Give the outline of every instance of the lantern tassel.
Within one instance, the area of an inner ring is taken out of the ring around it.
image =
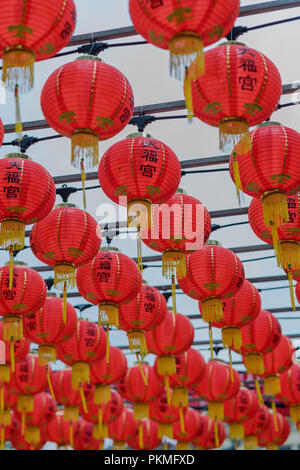
[[[248,124],[245,120],[232,117],[228,117],[223,119],[219,125],[219,147],[221,151],[228,152],[232,152],[234,147],[237,154],[243,154],[249,152],[250,148],[250,136],[248,126]]]
[[[252,374],[264,375],[264,363],[262,354],[256,353],[250,353],[244,355],[244,362],[246,367],[247,373]]]
[[[258,445],[258,439],[257,435],[248,435],[250,436],[245,436],[244,441],[244,449],[247,450],[253,450],[257,449]]]
[[[291,271],[288,271],[288,275],[289,289],[291,303],[293,311],[297,310],[296,309],[294,293],[293,279],[293,275]]]
[[[13,219],[9,219],[5,220],[2,220],[1,224],[0,235],[0,241],[1,247],[6,249],[13,250],[20,250],[24,248],[25,242],[25,224],[21,220]]]
[[[109,332],[109,327],[107,324],[106,331],[106,363],[109,364],[110,360],[110,349]]]
[[[160,440],[161,438],[162,440],[163,436],[171,437],[169,438],[173,439],[173,428],[172,423],[159,423],[158,432],[158,436]]]
[[[139,444],[140,449],[143,449],[144,448],[143,431],[143,427],[142,422],[139,422],[138,432],[138,436]]]
[[[184,82],[184,89],[185,101],[186,105],[188,122],[192,122],[193,116],[194,118],[193,105],[193,100],[192,93],[191,80],[188,69],[187,67],[186,70]]]
[[[277,227],[273,222],[270,226],[272,235],[272,242],[277,261],[277,265],[280,267],[282,265],[281,254],[280,246],[279,242],[278,231]]]
[[[300,422],[300,406],[298,405],[290,405],[289,410],[290,411],[290,415],[292,422],[296,423]]]
[[[188,389],[185,387],[177,387],[173,389],[172,400],[172,406],[177,407],[181,406],[186,407],[188,406]]]
[[[94,396],[94,400],[95,404],[109,403],[107,402],[109,402],[111,398],[111,394],[110,387],[109,385],[102,384],[98,384],[95,389]]]
[[[180,425],[181,432],[184,436],[186,433],[184,418],[184,415],[182,406],[180,403],[179,407],[179,411]]]
[[[176,300],[176,286],[175,277],[176,276],[172,275],[172,286],[171,284],[172,299],[173,311],[176,316],[177,311]]]
[[[219,438],[218,421],[215,418],[214,423],[214,433],[216,448],[219,448],[220,445]]]
[[[14,249],[10,248],[9,253],[9,288],[10,292],[12,290],[13,280],[13,265],[14,263],[13,250]]]
[[[278,432],[278,425],[277,418],[276,405],[273,397],[272,400],[272,408],[273,412],[274,426],[276,432]]]
[[[15,371],[15,362],[14,345],[14,339],[15,338],[11,337],[10,342],[10,352],[11,368],[11,372],[14,373]]]
[[[242,423],[237,422],[233,422],[229,424],[229,439],[233,440],[234,439],[244,438],[245,433],[244,432],[244,427]]]
[[[268,194],[262,198],[262,201],[265,225],[268,227],[272,227],[273,224],[277,227],[289,221],[289,216],[287,202],[287,195],[282,192],[274,192]]]
[[[10,366],[7,364],[0,364],[0,383],[5,382],[9,382],[10,380]]]
[[[129,342],[130,351],[138,353],[142,355],[142,357],[146,356],[148,352],[146,342],[145,336],[145,332],[141,330],[132,330],[127,333],[127,335]]]
[[[232,154],[233,158],[232,163],[234,180],[236,188],[239,204],[241,204],[240,190],[241,191],[243,190],[242,185],[239,169],[239,165],[236,152],[233,152]]]
[[[65,280],[63,290],[63,324],[66,325],[67,307],[67,284]]]
[[[136,353],[136,356],[140,372],[143,379],[145,385],[148,386],[148,382],[145,376],[142,366],[141,361],[140,361],[138,353]]]
[[[3,426],[1,426],[1,450],[4,450],[5,448],[5,427]]]
[[[140,226],[138,226],[137,231],[137,246],[138,264],[138,268],[142,275],[143,272],[143,268],[142,251],[142,240]]]
[[[220,420],[224,420],[224,403],[222,402],[210,401],[208,404],[208,414],[210,418]]]
[[[73,421],[71,421],[69,427],[69,439],[70,445],[73,449],[74,447],[74,436]]]
[[[85,181],[86,177],[84,167],[84,160],[83,158],[80,160],[81,174],[82,189],[83,193],[83,206],[85,210],[86,208],[86,202],[85,185]]]
[[[3,414],[4,406],[4,386],[2,382],[1,381],[0,397],[0,409],[1,415]]]
[[[48,385],[50,393],[53,399],[56,401],[56,400],[53,389],[50,376],[49,371],[49,366],[47,363],[46,368],[46,373]]]
[[[88,364],[84,362],[77,362],[72,365],[72,388],[75,390],[80,390],[81,384],[86,382],[89,383],[90,381],[90,371],[89,364]]]
[[[83,407],[84,412],[86,413],[88,412],[87,409],[86,401],[83,388],[82,382],[80,382],[80,392],[81,400]]]
[[[83,161],[85,169],[87,170],[98,165],[99,163],[99,141],[98,136],[91,131],[87,130],[80,130],[75,132],[74,132],[71,138],[72,148],[72,157],[71,162],[74,167],[79,168],[81,167],[81,161]]]
[[[24,410],[22,410],[21,415],[21,435],[24,436],[25,434],[25,425],[26,411]]]
[[[165,251],[162,255],[162,275],[167,279],[172,279],[176,272],[177,279],[181,279],[186,276],[186,264],[185,253],[178,251],[171,250]]]
[[[232,348],[236,351],[240,351],[242,344],[242,340],[240,328],[236,327],[226,327],[222,329],[222,342],[224,347]]]
[[[182,442],[178,441],[176,446],[176,450],[189,450],[189,443],[185,442]]]
[[[102,405],[100,405],[98,411],[98,418],[99,434],[101,440],[103,437],[103,414]]]
[[[134,403],[134,419],[138,420],[142,419],[150,417],[149,416],[149,406],[147,403],[141,402],[138,402]]]
[[[218,297],[213,297],[206,299],[201,302],[201,315],[204,321],[208,323],[211,322],[218,321],[223,319],[223,312],[222,299]]]
[[[33,69],[35,58],[35,54],[32,52],[24,49],[16,50],[12,49],[7,51],[3,54],[2,80],[5,84],[6,89],[13,91],[18,83],[19,92],[23,93],[27,93],[32,89],[33,85]]]
[[[167,401],[167,402],[170,407],[171,403],[171,397],[170,390],[169,377],[168,373],[165,373],[164,382],[166,391]]]
[[[114,325],[117,329],[119,326],[119,306],[116,304],[98,304],[98,324],[101,326]]]
[[[164,445],[164,450],[168,450],[168,444],[165,440]]]
[[[269,395],[277,395],[281,393],[280,377],[279,374],[277,375],[270,375],[265,377],[264,380],[264,389],[266,394]]]
[[[264,403],[264,402],[261,392],[259,385],[258,380],[255,374],[254,376],[255,380],[255,384],[257,395],[258,400],[260,405],[260,408]]]
[[[22,126],[20,110],[19,90],[19,87],[17,83],[15,86],[15,98],[16,114],[16,118],[15,131],[18,137],[17,136],[17,140],[21,141],[22,139],[22,130],[23,130]]]
[[[231,348],[229,348],[229,357],[230,373],[231,381],[233,384],[234,380],[233,372],[232,361],[232,355]]]
[[[184,79],[186,67],[192,66],[191,67],[193,74],[193,79],[195,80],[204,73],[204,63],[203,42],[200,37],[189,34],[180,33],[180,34],[174,37],[169,41],[170,61],[170,75],[181,81]]]
[[[214,358],[213,341],[212,326],[210,321],[209,324],[209,340],[211,356],[211,360],[215,359]]]
[[[54,268],[54,288],[60,290],[60,289],[64,290],[64,286],[66,282],[66,287],[69,289],[74,289],[75,287],[75,266],[71,264],[63,263],[59,264],[56,264]]]

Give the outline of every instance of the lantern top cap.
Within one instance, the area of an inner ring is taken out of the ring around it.
[[[216,240],[208,240],[206,244],[206,246],[222,246],[220,242]]]
[[[55,205],[54,209],[62,208],[67,207],[73,208],[77,208],[78,207],[74,204],[70,203],[62,203]]]
[[[268,126],[279,126],[283,125],[279,122],[275,121],[266,121],[262,123],[257,126],[257,128]]]
[[[125,138],[134,138],[141,137],[148,138],[152,139],[153,137],[149,134],[148,134],[145,132],[137,132],[135,133],[130,134]]]
[[[89,54],[81,56],[80,56],[74,60],[77,60],[75,61],[82,60],[93,60],[103,62],[101,58],[98,57],[93,55],[88,55]]]
[[[187,195],[187,191],[185,191],[185,190],[181,188],[177,188],[176,193],[177,194],[182,194]]]
[[[18,153],[19,152],[14,152],[12,153],[7,154],[2,158],[18,158],[22,159],[31,160],[33,159],[26,154]]]
[[[217,47],[231,45],[237,45],[247,47],[245,43],[240,42],[232,40],[228,41],[222,43],[217,46]]]
[[[121,250],[119,248],[110,246],[107,246],[102,248],[101,247],[100,251],[112,251],[116,252],[121,253]]]
[[[24,267],[28,268],[29,267],[28,263],[21,261],[14,261],[14,267],[17,266],[22,267]],[[9,261],[5,263],[5,266],[9,266]]]

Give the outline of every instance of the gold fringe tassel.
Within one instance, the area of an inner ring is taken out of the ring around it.
[[[40,428],[35,426],[28,426],[26,427],[25,436],[25,441],[30,444],[32,445],[37,444],[40,442]]]
[[[83,388],[82,382],[81,381],[79,387],[81,400],[83,407],[84,412],[86,413],[88,412],[87,408],[86,401]]]
[[[277,375],[270,375],[265,377],[264,380],[264,390],[267,395],[274,395],[274,396],[281,393],[281,389],[280,380],[279,374]]]
[[[240,351],[242,344],[242,338],[240,328],[236,327],[226,327],[222,329],[222,342],[224,347],[227,348],[232,348],[236,351]]]
[[[204,321],[208,323],[218,321],[223,319],[223,314],[222,299],[218,297],[212,297],[201,301],[201,315]]]
[[[2,58],[3,60],[2,76],[2,80],[5,84],[6,89],[13,91],[18,83],[20,93],[28,93],[32,89],[33,85],[33,67],[35,59],[35,55],[33,52],[21,49],[21,45],[19,50],[15,50],[13,49],[5,51]]]
[[[277,261],[277,265],[280,267],[282,265],[281,252],[280,247],[278,234],[278,230],[277,226],[273,223],[272,222],[270,226],[271,230],[272,238],[272,242],[273,246]]]
[[[175,275],[175,269],[176,273],[177,279],[181,279],[186,276],[186,264],[185,253],[178,251],[165,251],[162,255],[162,272],[163,276],[167,279],[172,279]]]
[[[250,139],[249,128],[248,123],[244,120],[234,117],[228,117],[223,119],[219,125],[219,147],[221,151],[228,152],[232,152],[233,148],[237,146],[236,150],[237,154],[243,154],[249,152],[251,143],[250,144]]]
[[[64,420],[66,421],[70,421],[70,422],[74,421],[74,422],[78,420],[79,418],[79,410],[77,406],[65,406],[64,411]]]
[[[134,403],[133,409],[134,411],[134,419],[138,420],[140,419],[149,418],[149,405],[146,403],[141,402],[139,403]]]
[[[74,433],[73,422],[71,421],[69,425],[69,442],[71,447],[74,448]]]
[[[178,407],[180,406],[184,407],[188,407],[188,389],[185,387],[176,387],[173,389],[172,398],[172,404],[174,407]]]
[[[106,364],[109,364],[110,360],[110,348],[109,331],[109,325],[107,325],[106,328]]]
[[[222,402],[210,401],[208,404],[208,414],[210,418],[220,420],[224,420],[224,403]]]
[[[81,174],[82,189],[83,195],[83,206],[85,210],[86,208],[86,200],[85,185],[85,181],[86,177],[84,167],[84,160],[83,158],[80,160]]]
[[[244,441],[244,446],[245,450],[253,450],[257,449],[258,445],[258,439],[256,435],[248,435],[250,436],[245,436]]]
[[[109,385],[99,384],[95,385],[94,400],[95,404],[104,404],[109,402],[111,398],[111,390]]]
[[[294,423],[298,423],[300,420],[300,406],[298,405],[290,405],[289,410],[290,408],[290,415],[291,419]]]
[[[164,450],[168,450],[168,443],[166,442],[164,442]]]
[[[204,63],[203,42],[201,38],[190,34],[181,33],[174,37],[169,41],[170,61],[170,75],[181,81],[185,78],[185,69],[191,65],[191,73],[193,80],[195,80],[204,73]]]
[[[209,340],[211,356],[211,360],[215,359],[214,358],[213,341],[212,326],[210,321],[209,324]]]
[[[173,312],[176,316],[177,311],[176,298],[176,286],[175,277],[173,274],[172,279],[171,290],[172,296],[172,300]]]
[[[72,365],[72,388],[75,390],[80,390],[81,384],[84,383],[89,383],[90,381],[90,371],[89,366],[87,363],[83,362],[77,362]]]
[[[168,373],[165,373],[164,378],[165,389],[166,391],[167,402],[170,407],[171,404],[171,395],[170,390],[169,377]]]
[[[139,422],[138,431],[138,437],[139,445],[140,449],[143,449],[144,447],[143,430],[143,427],[142,422]]]
[[[146,233],[151,226],[152,222],[151,206],[151,202],[145,199],[140,200],[132,200],[127,203],[127,221],[128,227],[134,227],[139,228],[139,230]]]
[[[98,322],[100,326],[115,325],[118,329],[119,325],[119,306],[116,304],[104,304],[104,303],[98,305]]]
[[[277,191],[279,192],[272,192],[262,197],[262,201],[264,217],[264,222],[267,227],[272,227],[273,224],[276,228],[277,227],[289,221],[289,216],[287,202],[287,196],[285,193]]]
[[[219,435],[218,422],[215,418],[214,423],[214,433],[216,448],[219,448],[220,444],[219,439]]]
[[[233,152],[232,155],[233,158],[232,163],[233,172],[234,180],[236,188],[239,203],[239,205],[241,201],[240,196],[240,191],[244,191],[243,190],[239,169],[239,165],[236,152]]]
[[[126,450],[126,446],[125,442],[121,441],[114,441],[113,448],[115,450]]]
[[[267,446],[266,445],[266,450],[272,451],[271,450],[275,451],[273,450],[278,450],[278,446],[274,444],[272,444]]]
[[[229,423],[229,439],[233,440],[234,439],[243,439],[245,434],[244,427],[242,423],[236,422],[231,422],[233,423]]]
[[[38,356],[39,364],[43,366],[47,366],[48,362],[55,362],[56,360],[56,348],[55,346],[45,345],[39,345],[38,354]]]
[[[51,381],[49,371],[49,367],[47,363],[46,367],[46,371],[47,381],[50,393],[53,399],[56,401],[56,400],[53,389]]]
[[[65,287],[65,283],[67,289],[71,289],[71,290],[75,288],[75,266],[71,264],[63,263],[55,265],[54,270],[54,288],[59,290],[63,290],[64,292]]]
[[[14,373],[15,371],[15,361],[14,344],[14,339],[12,336],[10,339],[10,351],[11,367],[11,372]]]
[[[182,442],[178,441],[176,446],[176,450],[189,450],[189,444],[186,442]]]
[[[192,88],[191,83],[191,79],[188,68],[186,68],[185,74],[184,85],[184,89],[185,101],[186,105],[188,122],[192,122],[193,116],[194,118],[193,105]]]
[[[1,383],[0,394],[0,408],[1,416],[4,410],[4,388],[3,383]]]
[[[131,352],[135,352],[141,354],[143,358],[145,356],[146,356],[148,352],[147,347],[145,336],[145,332],[141,330],[132,330],[127,333],[127,336],[129,341],[129,345]]]
[[[22,130],[23,130],[22,126],[20,110],[19,90],[19,86],[20,85],[16,84],[15,89],[15,100],[16,112],[16,116],[15,131],[17,135],[17,138],[20,142],[22,139]]]
[[[138,353],[136,353],[136,356],[139,368],[143,381],[146,386],[148,386],[148,382],[143,370],[142,366]]]
[[[231,381],[233,384],[234,380],[233,370],[232,363],[232,357],[231,348],[229,348],[229,359],[230,371],[230,375]]]
[[[173,439],[173,427],[171,423],[159,423],[158,431],[158,435],[159,439],[161,439],[165,436],[170,438]]]
[[[264,402],[261,392],[258,380],[256,376],[257,375],[254,375],[256,391],[258,400],[258,401],[261,408],[264,403]]]
[[[179,405],[179,416],[180,426],[181,434],[184,435],[186,434],[186,430],[185,426],[184,415],[182,405]]]
[[[0,364],[0,381],[3,382],[9,382],[10,380],[10,366],[7,364]]]
[[[104,438],[103,437],[103,414],[102,405],[100,405],[98,411],[98,421],[99,431],[100,439]]]
[[[65,280],[63,288],[63,324],[66,325],[67,309],[67,283]]]
[[[25,244],[25,224],[21,220],[15,219],[5,219],[7,220],[2,220],[1,224],[0,233],[0,247],[11,250],[20,250],[24,248]]]
[[[1,426],[1,450],[4,450],[5,448],[5,427],[3,426]]]
[[[88,130],[81,130],[74,132],[71,138],[72,148],[72,153],[71,164],[75,167],[79,169],[81,168],[81,162],[83,159],[85,169],[87,170],[96,166],[99,164],[99,140],[97,135],[87,129]]]
[[[277,416],[276,405],[273,397],[272,400],[272,408],[273,412],[274,426],[276,432],[278,432],[278,427]]]
[[[24,436],[25,432],[25,428],[26,412],[23,410],[22,409],[21,416],[21,435]]]
[[[291,303],[293,311],[296,311],[295,299],[294,294],[293,277],[293,273],[290,271],[288,271],[288,275],[289,289]]]
[[[173,356],[169,356],[165,355],[167,356],[159,356],[157,359],[157,366],[158,374],[163,376],[166,372],[167,373],[171,375],[176,374],[176,364],[175,357]]]
[[[264,375],[264,363],[262,354],[258,353],[250,353],[244,355],[244,360],[247,372],[247,373],[252,374]]]
[[[10,341],[11,338],[13,338],[15,342],[20,341],[23,337],[23,321],[21,316],[12,316],[8,315],[3,318],[3,337],[4,341]]]
[[[140,226],[138,226],[137,233],[137,250],[138,264],[138,268],[141,274],[143,273],[143,268],[142,249],[142,237],[141,233]]]

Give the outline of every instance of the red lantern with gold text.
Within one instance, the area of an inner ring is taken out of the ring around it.
[[[5,427],[6,426],[10,426],[11,422],[12,422],[11,417],[11,409],[13,409],[17,406],[18,396],[10,391],[6,385],[1,382],[0,395],[0,425]]]
[[[185,0],[176,5],[170,0],[157,2],[153,1],[149,2],[134,0],[129,1],[129,12],[136,31],[140,34],[150,43],[162,49],[170,49],[170,72],[178,79],[183,79],[185,67],[187,67],[196,56],[199,74],[203,73],[204,64],[203,47],[215,43],[230,31],[239,12],[239,1],[231,0],[227,3],[223,0],[219,0],[213,3],[203,0]]]
[[[74,442],[72,446],[74,450],[102,450],[103,446],[103,441],[97,440],[93,437],[93,428],[94,428],[93,424],[86,421],[80,417],[76,424],[74,432]]]
[[[46,217],[41,221],[34,225],[30,233],[30,243],[31,249],[34,254],[39,260],[48,265],[54,267],[54,287],[63,291],[64,295],[64,324],[66,320],[67,296],[67,288],[72,289],[75,287],[75,272],[76,268],[88,262],[96,255],[100,248],[101,244],[101,231],[99,226],[96,221],[85,211],[79,209],[72,204],[64,203],[56,206],[54,210]]]
[[[221,447],[224,442],[226,438],[226,433],[224,425],[221,421],[216,421],[216,426],[213,419],[206,415],[200,415],[200,423],[197,436],[193,438],[192,443],[196,448],[198,450],[209,450]]]
[[[273,62],[261,53],[239,42],[229,41],[205,52],[205,73],[196,79],[195,74],[196,65],[195,61],[190,67],[188,71],[191,89],[185,89],[185,93],[187,105],[200,120],[212,126],[219,127],[220,148],[225,151],[230,150],[245,136],[243,142],[239,145],[241,151],[248,151],[250,142],[248,128],[264,121],[271,115],[276,108],[282,92],[280,75]]]
[[[98,175],[101,187],[106,195],[114,202],[122,206],[127,206],[128,224],[132,226],[140,226],[141,230],[151,226],[151,204],[160,204],[168,200],[175,192],[180,182],[181,176],[181,167],[177,156],[167,145],[154,138],[139,133],[128,136],[128,138],[114,144],[105,152],[99,164]],[[134,220],[139,215],[138,221]]]
[[[53,399],[50,394],[43,392],[40,393],[36,394],[35,393],[34,398],[33,411],[26,414],[25,425],[25,441],[29,444],[39,444],[41,437],[40,432],[40,428],[46,426],[55,417],[56,409],[56,403]],[[16,411],[16,416],[19,421],[21,421],[23,416],[20,412]]]
[[[228,423],[230,432],[229,437],[231,439],[235,439],[244,438],[244,428],[243,423],[248,420],[254,417],[257,412],[259,408],[259,402],[255,392],[244,387],[241,387],[236,396],[230,400],[224,401],[224,421]]]
[[[132,448],[138,450],[152,450],[156,448],[160,445],[161,441],[158,436],[158,424],[150,419],[143,418],[145,419],[140,420],[139,431],[132,439],[128,440],[128,445]]]
[[[172,439],[174,438],[173,433],[173,428],[172,424],[179,419],[183,420],[183,413],[181,418],[180,418],[180,414],[178,409],[172,405],[172,394],[173,396],[172,390],[170,391],[171,397],[171,404],[168,404],[168,401],[166,393],[161,394],[157,399],[151,402],[149,406],[149,415],[152,420],[158,422],[159,426],[159,439],[166,435]],[[182,413],[186,412],[186,408],[184,408]],[[184,423],[183,428],[184,430]]]
[[[239,349],[242,345],[241,328],[255,320],[261,311],[261,300],[259,292],[252,283],[245,279],[240,290],[235,295],[229,299],[224,299],[222,303],[223,309],[223,320],[216,322],[212,322],[212,326],[218,328],[222,328],[222,340],[224,347]]]
[[[179,420],[173,423],[173,431],[174,437],[177,441],[177,445],[176,450],[189,450],[189,443],[195,438],[198,433],[199,429],[201,416],[199,412],[196,411],[192,408],[187,408],[186,412],[184,415],[184,429],[182,429],[182,426]]]
[[[74,61],[63,65],[54,71],[47,80],[43,88],[41,96],[41,107],[46,120],[52,128],[62,135],[71,138],[72,146],[72,165],[81,169],[84,183],[84,171],[97,165],[99,161],[98,148],[98,141],[109,139],[119,133],[128,123],[132,116],[134,108],[134,101],[132,89],[127,79],[120,71],[93,55],[88,55],[80,57]]]
[[[111,397],[109,402],[101,404],[96,404],[94,399],[95,397],[93,392],[87,402],[87,408],[86,412],[81,404],[80,410],[80,414],[85,420],[94,424],[94,428],[93,435],[94,438],[100,440],[108,437],[108,423],[114,420],[121,414],[123,406],[123,400],[118,392],[112,389],[111,390]]]
[[[57,444],[59,450],[60,447],[65,447],[70,444],[69,429],[69,424],[64,418],[64,411],[57,411],[55,417],[47,425],[47,432],[48,440]]]
[[[109,438],[114,439],[113,450],[125,450],[125,443],[129,440],[133,439],[138,432],[138,428],[137,421],[134,419],[132,410],[126,407],[123,407],[121,414],[114,420],[108,423],[108,432]]]
[[[183,353],[189,349],[193,342],[194,338],[194,329],[190,320],[185,316],[179,313],[175,314],[171,311],[168,311],[166,316],[162,323],[154,329],[146,333],[146,339],[147,347],[149,352],[158,356],[157,361],[157,372],[164,377],[166,391],[168,402],[171,405],[169,379],[169,375],[176,374],[176,362],[174,356]],[[173,405],[177,406],[179,404],[174,401]],[[187,404],[182,405],[187,407]]]
[[[299,203],[300,193],[288,196],[287,199],[288,218],[286,222],[277,227],[274,223],[270,228],[265,222],[263,211],[263,204],[259,199],[255,198],[251,201],[248,212],[249,221],[251,227],[254,232],[260,239],[269,244],[273,244],[278,263],[288,274],[291,301],[293,309],[295,310],[295,303],[293,289],[293,273],[300,270],[300,205]]]
[[[131,301],[125,305],[120,305],[119,316],[119,328],[126,331],[129,341],[130,350],[144,356],[147,354],[147,348],[145,338],[145,332],[158,327],[164,320],[167,314],[167,304],[164,296],[156,288],[143,284],[137,296]]]
[[[211,418],[217,420],[224,420],[224,402],[233,398],[236,396],[240,388],[240,378],[238,373],[233,368],[232,373],[233,371],[232,377],[230,366],[218,360],[212,360],[206,366],[205,373],[202,379],[194,388],[195,393],[202,399],[208,402],[208,413]]]
[[[138,293],[142,284],[142,279],[137,265],[132,259],[120,252],[115,248],[106,248],[98,253],[93,259],[77,270],[76,281],[78,289],[81,295],[88,301],[99,307],[99,323],[103,326],[114,325],[119,327],[119,306],[128,302],[134,298]]]
[[[1,450],[5,450],[5,442],[10,441],[18,434],[19,434],[21,427],[19,422],[16,417],[14,412],[10,410],[7,410],[7,414],[4,420],[2,415],[0,418],[0,448]]]
[[[262,310],[256,319],[248,325],[241,329],[242,337],[242,345],[240,349],[236,351],[243,355],[243,361],[246,367],[247,373],[260,375],[264,374],[264,366],[263,355],[272,352],[279,344],[281,337],[281,326],[277,319],[269,312],[265,310]]]
[[[47,387],[47,375],[45,366],[40,366],[37,355],[28,354],[24,359],[16,363],[15,367],[15,371],[11,376],[9,384],[7,386],[10,392],[18,394],[17,411],[21,414],[22,434],[24,434],[26,415],[34,411],[34,396],[45,390]]]
[[[29,352],[30,348],[30,342],[23,338],[18,341],[13,342],[13,341],[4,341],[3,332],[4,328],[3,326],[3,322],[0,322],[0,340],[5,342],[5,364],[0,364],[0,377],[1,387],[3,386],[3,382],[8,382],[10,378],[10,371],[14,373],[15,367],[15,362],[22,360],[26,357]],[[1,410],[1,403],[0,408]]]
[[[72,366],[72,386],[75,390],[79,390],[84,407],[85,405],[83,386],[84,383],[90,383],[90,364],[94,364],[105,355],[106,347],[106,335],[104,330],[95,323],[84,320],[78,320],[77,325],[77,330],[71,338],[57,345],[57,358],[68,365]]]
[[[26,263],[20,262],[16,262],[11,275],[12,284],[10,289],[10,268],[6,266],[0,268],[0,315],[4,317],[3,322],[3,339],[6,341],[17,341],[23,337],[23,327],[22,316],[35,311],[42,307],[45,301],[47,289],[45,282],[38,272],[28,267]]]
[[[280,385],[280,374],[289,368],[292,364],[292,357],[295,351],[295,349],[289,337],[282,335],[279,343],[272,351],[268,353],[263,355],[264,367],[264,390],[267,395],[275,395],[280,394],[281,390]]]
[[[162,273],[165,278],[172,280],[172,289],[173,309],[176,314],[176,289],[175,274],[178,280],[186,276],[186,269],[185,254],[197,250],[201,249],[208,239],[211,231],[211,227],[210,216],[205,206],[198,200],[186,194],[179,188],[176,194],[169,199],[164,205],[154,207],[152,217],[152,226],[148,231],[142,233],[142,241],[149,247],[157,251],[162,252]]]
[[[260,434],[258,439],[258,443],[260,447],[264,447],[268,450],[278,450],[278,447],[283,445],[288,438],[290,433],[290,426],[288,420],[278,412],[276,419],[277,422],[275,426],[274,420],[270,419],[269,426]]]
[[[252,418],[248,420],[243,423],[244,429],[244,446],[245,450],[255,450],[258,446],[258,439],[262,432],[267,429],[270,425],[272,421],[270,418],[271,416],[269,412],[267,407],[263,404],[260,408]]]
[[[30,225],[45,218],[51,211],[55,203],[56,194],[54,182],[50,174],[44,167],[37,163],[32,161],[27,155],[18,153],[12,153],[0,160],[0,180],[3,187],[0,197],[0,219],[1,223],[0,236],[0,246],[10,251],[10,266],[12,271],[13,257],[12,259],[13,250],[23,250],[25,242],[25,225]]]
[[[48,436],[47,435],[46,427],[41,425],[40,430],[40,440],[38,443],[34,444],[30,444],[25,440],[25,436],[21,434],[21,431],[17,431],[12,437],[11,439],[11,443],[14,448],[18,450],[40,450],[43,448],[47,441]]]
[[[280,374],[280,381],[281,393],[276,396],[281,401],[289,406],[291,420],[295,423],[298,423],[300,420],[300,364],[293,363],[289,369]]]
[[[247,194],[255,198],[261,200],[263,208],[263,217],[259,214],[259,220],[263,220],[268,229],[267,233],[272,236],[275,250],[277,241],[276,227],[288,222],[289,216],[287,201],[287,196],[295,193],[299,190],[300,180],[299,176],[300,166],[299,162],[300,154],[299,146],[300,142],[300,134],[294,130],[284,126],[279,123],[270,121],[263,124],[251,132],[251,151],[240,152],[238,144],[230,157],[230,174],[237,187]],[[253,220],[253,214],[248,218]],[[262,228],[261,232],[266,231]],[[261,208],[258,213],[261,214]]]
[[[56,361],[56,345],[72,337],[76,330],[77,322],[77,315],[73,306],[69,303],[67,303],[66,322],[64,322],[63,306],[63,299],[57,297],[56,294],[48,293],[44,306],[37,311],[28,315],[24,316],[23,324],[25,337],[34,343],[39,345],[39,361],[41,365],[46,365],[49,361],[54,362]]]
[[[245,278],[243,266],[238,257],[231,251],[220,246],[217,246],[217,242],[213,242],[214,244],[207,245],[200,250],[186,255],[186,264],[187,272],[185,277],[178,280],[180,288],[189,296],[201,301],[201,314],[204,321],[211,322],[218,320],[222,320],[223,316],[222,299],[229,298],[236,294],[242,286]]]
[[[109,350],[109,355],[110,361],[107,362],[105,356],[90,367],[90,383],[95,386],[94,393],[94,400],[95,404],[100,404],[109,402],[111,397],[111,390],[110,385],[120,381],[126,373],[127,369],[127,362],[125,354],[118,348],[110,345]]]

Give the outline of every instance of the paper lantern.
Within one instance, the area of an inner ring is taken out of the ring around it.
[[[127,441],[133,439],[138,432],[138,428],[137,421],[134,419],[132,410],[126,407],[123,407],[121,414],[114,420],[108,423],[108,432],[109,438],[114,440],[113,446],[114,450],[125,450],[125,445]]]
[[[184,423],[183,416],[187,409],[186,406],[183,410],[182,417],[178,408],[172,405],[172,397],[173,393],[171,389],[170,393],[171,397],[171,404],[168,403],[168,399],[166,393],[161,394],[157,399],[151,402],[149,406],[149,415],[152,420],[158,422],[159,426],[158,437],[161,438],[164,436],[174,439],[173,428],[172,424],[176,421],[180,420],[183,427],[183,432],[185,431],[184,427]]]
[[[15,437],[13,436],[17,436],[20,432],[21,427],[19,421],[17,420],[14,412],[10,410],[7,410],[7,413],[4,417],[1,413],[0,420],[0,446],[1,450],[5,450],[5,442],[10,441]]]
[[[152,450],[156,448],[160,445],[161,441],[158,436],[158,424],[154,421],[145,418],[140,420],[139,433],[135,435],[132,439],[128,440],[128,445],[132,448],[138,450]]]
[[[69,435],[69,424],[64,418],[63,411],[57,411],[55,417],[47,425],[47,432],[48,440],[57,444],[58,448],[67,446],[70,444]]]
[[[77,422],[75,427],[74,438],[74,442],[72,446],[74,450],[102,450],[103,445],[103,441],[97,440],[93,437],[93,424],[88,422],[81,418]]]
[[[10,378],[10,369],[13,373],[15,369],[15,362],[22,360],[26,357],[29,352],[30,348],[30,344],[24,337],[18,341],[5,341],[4,340],[3,333],[4,327],[2,322],[0,322],[0,340],[4,341],[4,345],[5,343],[5,364],[0,364],[0,373],[1,387],[3,384],[3,382],[8,382]]]
[[[193,438],[192,443],[196,448],[198,450],[209,450],[221,447],[226,438],[226,433],[224,425],[221,421],[215,421],[206,415],[200,415],[200,422],[197,437]]]
[[[243,423],[245,436],[244,439],[244,446],[245,450],[255,450],[258,446],[258,437],[270,424],[272,420],[270,418],[270,414],[267,407],[263,404],[254,416],[254,417],[248,420]]]
[[[295,363],[290,366],[290,368],[280,374],[280,381],[281,393],[276,395],[278,399],[289,406],[291,420],[296,423],[300,420],[300,365]]]
[[[11,443],[14,448],[18,450],[40,450],[43,448],[47,441],[47,434],[46,427],[41,425],[40,430],[40,434],[41,438],[39,442],[34,444],[30,444],[25,440],[25,436],[21,434],[21,431],[15,433],[15,434],[11,439]]]
[[[281,392],[280,383],[280,374],[289,368],[292,364],[292,358],[295,351],[293,344],[289,337],[282,335],[278,345],[270,352],[263,355],[264,367],[264,389],[266,394],[271,395],[275,395]]]
[[[258,443],[260,447],[264,447],[268,450],[278,450],[278,447],[283,445],[288,438],[290,433],[290,426],[288,420],[283,416],[279,413],[276,417],[276,426],[273,419],[270,420],[269,425],[259,436]]]
[[[230,430],[229,439],[235,439],[244,438],[244,428],[243,423],[248,420],[254,417],[259,409],[259,402],[255,393],[255,392],[244,387],[241,387],[236,396],[233,398],[224,402],[224,421],[229,424],[229,432]]]
[[[201,417],[200,413],[193,409],[193,408],[188,407],[184,415],[184,428],[183,430],[179,420],[173,423],[173,431],[174,437],[177,441],[177,445],[176,450],[189,450],[189,443],[195,438],[198,433],[200,424]]]

